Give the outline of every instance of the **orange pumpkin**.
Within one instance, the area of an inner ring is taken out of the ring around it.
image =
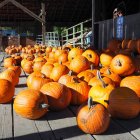
[[[1,85],[0,90],[0,103],[6,103],[12,100],[12,99],[14,95],[15,89],[12,83],[7,80],[3,79],[0,79],[0,87]]]
[[[21,67],[17,66],[11,66],[9,67],[8,68],[8,69],[13,70],[18,77],[20,76],[21,72]]]
[[[83,71],[88,69],[90,66],[90,64],[87,58],[81,55],[76,57],[70,62],[70,67],[69,65],[70,69],[71,70],[76,73],[79,73]]]
[[[107,130],[109,126],[110,122],[110,119],[109,114],[107,110],[103,105],[99,104],[96,104],[90,107],[90,108],[86,105],[82,105],[78,110],[77,116],[76,118],[78,127],[83,131],[86,133],[93,134],[101,134]]]
[[[41,74],[37,73],[33,72],[35,73],[30,74],[27,79],[27,85],[29,89],[40,90],[42,86],[46,83],[50,82],[53,80],[46,78],[46,76],[44,74],[40,73]]]
[[[113,58],[113,55],[109,53],[102,53],[100,56],[100,62],[102,66],[106,67],[110,66],[110,64]]]
[[[112,60],[110,66],[111,70],[115,73],[120,75],[121,76],[126,76],[131,74],[135,71],[135,67],[133,62],[131,58],[128,56],[120,54],[116,55]]]
[[[14,101],[14,102],[13,106],[16,113],[21,116],[29,119],[37,119],[41,117],[47,113],[48,109],[48,103],[47,96],[46,96],[40,92],[36,90],[30,89],[25,89],[27,90],[23,90],[19,92]]]
[[[55,81],[58,81],[61,76],[67,74],[69,70],[68,69],[65,65],[61,64],[57,64],[59,65],[54,66],[51,72],[50,77],[52,79]]]
[[[129,77],[125,77],[124,80],[123,78],[120,84],[121,87],[127,87],[131,89],[136,92],[137,95],[140,99],[140,76],[127,76]]]
[[[86,101],[87,101],[88,97],[88,92],[89,94],[90,86],[86,83],[88,82],[82,81],[79,79],[75,78],[74,77],[72,82],[69,82],[65,85],[70,88],[72,93],[71,104],[76,105],[80,105]]]
[[[41,71],[42,66],[47,62],[44,61],[36,61],[35,63],[34,61],[33,67],[33,71]]]
[[[16,60],[14,58],[10,57],[6,58],[4,60],[4,67],[7,68],[10,66],[16,65]]]
[[[46,77],[50,78],[50,75],[53,68],[54,67],[53,64],[45,63],[42,67],[41,69],[41,73],[45,74]]]
[[[71,91],[66,86],[56,82],[50,82],[48,83],[43,85],[43,86],[40,91],[44,94],[47,95],[49,104],[50,105],[50,109],[58,111],[59,110],[65,109],[70,103],[71,99]]]
[[[18,84],[19,82],[19,78],[13,70],[7,69],[1,73],[0,74],[0,79],[5,79],[11,82],[14,86]]]
[[[77,77],[87,82],[89,82],[95,75],[91,72],[87,70],[85,71],[83,71],[78,74]]]
[[[82,49],[77,48],[73,48],[69,51],[68,56],[68,60],[71,61],[72,60],[79,55],[82,55],[83,51]]]
[[[90,62],[94,64],[94,66],[98,66],[99,62],[99,57],[97,53],[95,51],[91,50],[87,49],[89,50],[87,50],[84,52],[83,52],[82,56],[86,57]]]
[[[103,105],[104,105],[107,109],[108,105],[105,101],[109,99],[109,96],[111,92],[115,87],[111,84],[106,85],[105,82],[104,82],[99,74],[99,73],[98,71],[99,80],[100,80],[102,84],[101,85],[97,85],[93,87],[92,86],[89,92],[89,95],[88,96],[93,99],[94,102],[97,102]]]
[[[63,75],[59,78],[58,82],[65,85],[70,82],[72,82],[74,78],[78,78],[76,77],[78,76],[72,75],[72,71],[69,71],[69,73],[65,75]]]
[[[26,61],[22,67],[25,72],[29,74],[31,74],[33,71],[33,62],[31,61],[27,61],[26,59]]]
[[[140,109],[140,101],[138,97],[134,91],[127,87],[118,87],[111,91],[111,92],[107,101],[108,105],[107,109],[108,109],[110,114],[111,114],[112,117],[124,119],[129,119],[134,118],[139,115]]]

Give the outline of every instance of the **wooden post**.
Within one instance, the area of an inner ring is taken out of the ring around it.
[[[45,45],[45,41],[46,33],[46,25],[43,21],[42,23],[42,41],[43,45]],[[46,14],[45,9],[45,3],[43,2],[41,3],[42,11],[42,20],[45,21]]]

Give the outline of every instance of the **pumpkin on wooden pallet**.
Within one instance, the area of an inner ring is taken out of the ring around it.
[[[109,126],[110,122],[110,119],[109,114],[107,110],[103,105],[99,104],[94,104],[96,105],[83,105],[79,107],[76,119],[77,120],[77,124],[80,129],[86,133],[93,134],[101,134],[107,130]]]
[[[51,82],[44,84],[40,90],[43,94],[47,95],[49,104],[50,105],[50,109],[57,111],[64,109],[70,104],[71,98],[71,92],[69,88],[68,88],[64,85],[60,83],[54,82]]]
[[[12,100],[12,99],[14,95],[15,89],[13,85],[10,81],[4,79],[0,79],[0,103],[6,103]]]
[[[46,96],[40,92],[36,90],[30,89],[25,89],[27,90],[23,90],[19,92],[14,101],[14,102],[13,106],[16,113],[21,116],[29,119],[37,119],[41,117],[47,113],[48,109],[48,101]]]

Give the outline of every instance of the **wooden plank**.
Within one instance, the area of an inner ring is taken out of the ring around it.
[[[55,136],[52,131],[49,125],[49,124],[46,119],[45,116],[40,119],[35,121],[36,126],[38,130],[39,134],[41,138],[41,140],[47,140],[45,139],[51,140],[55,140],[56,139]]]
[[[93,135],[94,138],[98,140],[136,140],[136,138],[132,135],[128,132],[130,131],[128,131],[122,127],[117,123],[114,121],[112,119],[110,125],[108,129],[104,134],[98,135]],[[70,106],[70,108],[76,115],[77,108],[79,107],[75,106]]]
[[[65,110],[58,112],[54,112],[50,111],[46,116],[46,117],[51,128],[56,138],[57,139],[61,139],[66,140],[64,139],[75,140],[92,140],[94,139],[91,135],[83,133],[77,126],[76,119],[72,112],[68,109],[65,109]]]
[[[6,140],[4,139],[9,140],[13,140],[12,125],[13,125],[12,122],[12,116],[13,118],[12,113],[12,109],[11,104],[0,104],[0,140]]]
[[[14,140],[41,140],[40,135],[39,137],[38,131],[35,124],[34,120],[30,120],[23,118],[22,117],[18,115],[14,112]]]
[[[126,129],[135,137],[139,140],[140,140],[140,114],[139,116],[133,119],[129,120],[114,120],[117,121],[118,125],[119,124]]]

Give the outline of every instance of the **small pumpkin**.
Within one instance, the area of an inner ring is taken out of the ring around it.
[[[103,105],[99,104],[94,104],[96,105],[91,105],[90,107],[87,105],[83,105],[79,107],[76,119],[77,120],[77,124],[80,129],[86,133],[93,134],[101,134],[107,130],[109,126],[110,122],[110,119],[109,114],[107,110]]]
[[[44,84],[41,89],[40,91],[44,94],[47,95],[49,104],[50,105],[50,109],[58,111],[64,109],[70,104],[71,98],[71,93],[70,89],[66,87],[66,86],[56,82],[51,82]]]
[[[13,70],[18,77],[20,76],[21,72],[21,67],[19,66],[11,66],[9,67],[8,68],[8,69]]]
[[[86,70],[90,67],[90,63],[87,58],[81,55],[80,55],[76,57],[72,60],[71,60],[69,68],[71,68],[69,69],[76,73],[79,73],[85,70]]]
[[[71,61],[72,60],[79,55],[82,55],[83,51],[82,49],[77,48],[73,48],[69,51],[68,56],[68,60]]]
[[[31,74],[33,71],[33,62],[31,61],[27,61],[26,59],[26,61],[22,67],[24,71],[28,74]]]
[[[11,82],[14,86],[18,84],[19,82],[19,78],[13,70],[7,69],[1,73],[0,74],[0,79],[5,79]]]
[[[111,70],[115,73],[120,75],[121,76],[127,76],[131,74],[135,71],[135,67],[131,57],[121,54],[119,54],[115,56],[112,60],[110,66]]]
[[[54,67],[53,64],[45,63],[42,67],[41,69],[41,73],[45,74],[46,77],[50,78],[50,75],[53,68]]]
[[[99,57],[97,53],[94,51],[89,49],[87,50],[84,52],[83,52],[82,56],[86,57],[90,62],[94,64],[94,66],[98,66],[99,62]]]
[[[14,102],[13,106],[16,113],[21,116],[25,118],[32,119],[37,119],[41,117],[47,113],[48,109],[48,101],[47,96],[46,96],[39,91],[31,89],[25,89],[27,90],[23,90],[19,92],[14,101]]]
[[[90,86],[87,84],[88,83],[77,78],[73,78],[73,81],[69,82],[67,82],[66,86],[70,88],[72,93],[71,104],[74,105],[80,105],[86,101],[87,101],[88,97],[88,92],[89,94]]]
[[[114,85],[110,84],[106,85],[106,84],[102,79],[99,73],[99,70],[97,74],[99,78],[99,79],[102,84],[101,85],[97,85],[90,88],[88,96],[94,100],[94,102],[97,102],[103,105],[107,108],[108,106],[107,102],[104,102],[109,99],[109,96],[112,90],[115,88]]]
[[[4,60],[4,67],[7,68],[10,66],[16,65],[16,60],[14,58],[10,57],[6,58]]]
[[[27,85],[29,89],[40,90],[43,85],[47,83],[53,81],[50,79],[46,78],[46,76],[44,74],[40,73],[41,74],[35,73],[36,74],[33,73],[29,75],[27,79]]]
[[[15,89],[13,85],[10,81],[4,79],[0,79],[0,87],[1,85],[0,90],[0,103],[6,103],[12,100],[12,99],[14,95]]]
[[[68,66],[66,66],[62,64],[57,64],[59,65],[54,66],[51,72],[50,77],[52,79],[55,81],[58,81],[61,76],[67,74],[69,71],[67,67]]]

